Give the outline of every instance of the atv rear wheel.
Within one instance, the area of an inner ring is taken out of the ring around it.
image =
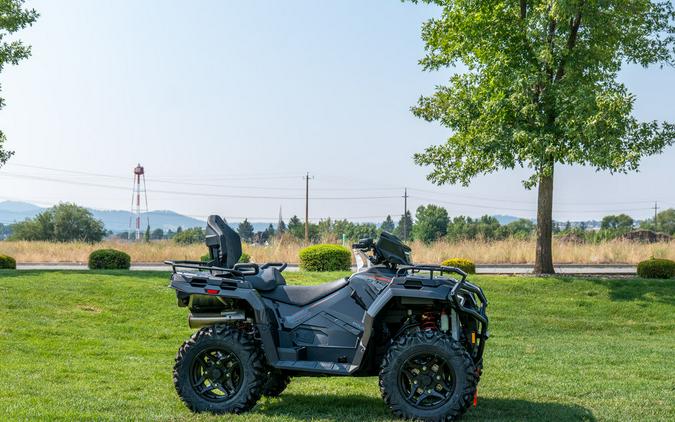
[[[261,396],[266,377],[265,365],[261,351],[252,337],[240,331],[224,326],[202,328],[181,346],[176,356],[173,374],[174,385],[179,396],[189,409],[195,412],[230,413],[240,413],[251,409]]]
[[[268,379],[263,388],[263,395],[267,397],[278,397],[286,388],[290,382],[290,376],[283,372],[277,369],[271,369],[268,374]]]
[[[445,421],[458,419],[469,408],[475,393],[478,380],[475,367],[469,355],[459,342],[453,340],[445,334],[435,331],[424,331],[401,336],[392,343],[384,359],[379,378],[379,384],[384,401],[395,415],[402,418],[429,421]]]

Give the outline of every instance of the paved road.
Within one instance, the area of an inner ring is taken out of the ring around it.
[[[614,264],[588,264],[584,265],[563,264],[555,266],[556,272],[560,274],[585,274],[608,275],[632,275],[636,273],[636,268],[634,265]],[[532,266],[525,264],[481,264],[476,266],[476,270],[478,274],[525,274],[532,273]],[[23,270],[87,270],[86,264],[73,263],[69,264],[59,263],[60,264],[43,263],[45,264],[18,264],[16,269]],[[146,264],[132,265],[130,270],[139,271],[170,271],[170,267],[166,265],[155,263]],[[289,265],[286,271],[298,271],[297,265]]]

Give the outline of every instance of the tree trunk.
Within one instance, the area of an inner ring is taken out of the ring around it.
[[[554,274],[554,270],[552,256],[552,212],[553,190],[553,167],[549,175],[540,176],[538,188],[537,229],[536,253],[534,269],[534,274]]]

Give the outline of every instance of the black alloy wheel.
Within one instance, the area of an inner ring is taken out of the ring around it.
[[[444,357],[430,353],[421,353],[408,358],[403,364],[399,376],[399,386],[406,401],[413,406],[425,409],[434,409],[439,407],[450,399],[455,389],[454,371]]]
[[[202,351],[192,363],[190,381],[193,388],[198,395],[207,400],[216,401],[224,401],[235,396],[241,387],[242,383],[242,368],[241,363],[234,353],[217,348]]]

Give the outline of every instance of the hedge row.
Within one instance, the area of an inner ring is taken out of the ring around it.
[[[637,267],[637,275],[644,278],[652,278],[667,279],[675,276],[675,261],[667,259],[660,259],[652,258],[648,260],[640,262]]]
[[[301,250],[299,254],[300,262],[300,269],[307,271],[348,271],[351,267],[351,252],[346,248],[342,246],[331,244],[321,244],[307,247]]]
[[[0,254],[0,269],[16,269],[16,260],[13,258],[9,256]]]
[[[89,256],[88,263],[89,269],[111,269],[115,270],[118,269],[128,270],[130,268],[131,260],[130,256],[124,252],[113,249],[101,249],[92,252]]]
[[[467,259],[461,258],[450,258],[443,261],[441,265],[451,267],[456,267],[469,274],[475,274],[475,265],[473,261]]]

